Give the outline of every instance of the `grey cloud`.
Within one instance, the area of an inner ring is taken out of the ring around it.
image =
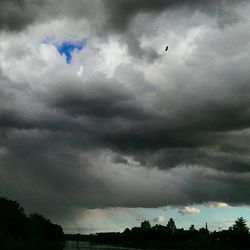
[[[2,0],[0,4],[1,13],[0,18],[0,27],[1,29],[12,30],[20,30],[33,21],[33,17],[31,12],[32,11],[28,10],[28,5],[27,1],[23,0],[20,1],[16,0]]]
[[[53,112],[43,117],[33,118],[23,116],[16,108],[11,112],[7,110],[1,112],[1,128],[46,130],[56,133],[59,138],[63,132],[66,139],[61,142],[74,148],[85,148],[87,144],[91,147],[109,147],[115,151],[133,155],[141,162],[149,166],[156,166],[162,169],[167,169],[182,165],[200,165],[231,172],[249,172],[249,167],[247,156],[247,150],[245,146],[242,153],[235,151],[235,147],[239,149],[242,138],[249,136],[247,132],[236,137],[230,131],[248,128],[249,124],[248,108],[249,104],[246,98],[233,102],[231,97],[236,90],[237,95],[243,96],[246,92],[244,86],[242,94],[239,90],[233,89],[228,97],[224,95],[219,98],[211,92],[208,99],[209,103],[198,97],[181,96],[186,101],[182,104],[182,100],[178,99],[179,94],[167,93],[167,103],[161,101],[161,107],[168,106],[173,107],[172,113],[158,114],[157,110],[147,110],[142,103],[138,102],[133,94],[117,83],[97,83],[93,82],[82,87],[72,83],[70,88],[63,84],[50,91],[43,100]],[[235,145],[229,143],[231,136],[235,137]],[[171,102],[171,96],[175,97],[174,102]],[[204,92],[208,93],[206,88],[200,92]],[[200,91],[196,89],[196,95]]]
[[[231,7],[236,5],[235,1],[228,0],[226,1],[198,1],[194,0],[178,1],[165,1],[161,0],[153,1],[146,1],[120,0],[116,1],[110,0],[105,1],[97,0],[93,2],[88,0],[82,1],[76,0],[73,5],[66,1],[60,0],[53,1],[47,0],[40,1],[34,0],[23,0],[19,1],[13,0],[3,0],[0,4],[0,8],[2,11],[0,19],[0,29],[11,31],[20,31],[30,25],[36,23],[42,23],[51,20],[66,18],[74,20],[87,20],[92,26],[93,31],[104,39],[108,39],[113,33],[118,33],[121,37],[121,42],[127,45],[128,50],[133,57],[145,60],[149,62],[153,62],[160,58],[160,52],[150,48],[143,48],[140,39],[141,32],[140,28],[133,31],[133,22],[136,17],[144,12],[155,16],[164,11],[181,10],[186,9],[186,15],[199,11],[214,16],[218,19],[218,25],[222,28],[229,24],[230,25],[241,20],[241,16]],[[100,19],[92,18],[98,15]],[[240,2],[246,2],[243,0]]]
[[[222,200],[231,204],[238,203],[249,203],[249,195],[246,186],[249,180],[248,174],[232,174],[208,169],[201,167],[184,167],[173,169],[171,173],[171,179],[166,179],[164,171],[149,179],[145,183],[143,171],[138,171],[138,175],[134,175],[131,171],[131,179],[124,178],[123,175],[117,176],[112,169],[104,169],[99,172],[97,168],[93,168],[92,164],[87,159],[79,161],[77,155],[77,151],[72,148],[67,153],[67,137],[62,144],[62,135],[55,136],[47,132],[30,131],[10,132],[5,155],[1,157],[1,193],[23,201],[29,210],[39,207],[39,211],[52,216],[64,214],[74,207],[104,207],[113,206],[136,207],[155,207],[169,205],[182,205],[210,201]],[[245,190],[244,194],[239,195],[238,189]],[[103,176],[103,171],[108,173]],[[34,203],[29,203],[31,198]],[[137,192],[133,192],[136,188]]]
[[[249,193],[247,189],[247,183],[249,180],[249,173],[245,174],[230,174],[223,172],[218,173],[213,173],[208,175],[209,179],[203,179],[204,175],[198,176],[196,174],[196,181],[194,175],[192,179],[193,183],[193,188],[188,187],[189,195],[195,199],[197,203],[203,202],[204,198],[202,196],[206,197],[206,199],[213,200],[219,200],[217,194],[219,193],[222,200],[227,203],[232,205],[239,204],[243,205],[244,204],[248,204],[249,202],[247,197]],[[203,187],[199,189],[194,190],[194,187]]]
[[[128,160],[120,155],[118,154],[117,154],[112,158],[114,159],[112,159],[114,163],[116,163],[121,164],[119,163],[124,164],[129,164]]]
[[[110,14],[109,25],[118,31],[122,30],[126,30],[130,24],[131,20],[139,13],[147,13],[161,12],[167,9],[178,8],[186,8],[191,11],[195,11],[198,10],[207,13],[220,16],[223,12],[228,6],[235,5],[235,1],[230,0],[224,1],[220,0],[220,1],[205,1],[192,0],[178,1],[164,0],[146,1],[120,0],[116,1],[108,0],[106,6],[105,6],[107,10]],[[231,18],[235,20],[235,15]],[[230,22],[229,19],[226,19]],[[228,15],[224,15],[228,17]]]
[[[16,31],[20,31],[24,29],[31,24],[32,24],[40,19],[39,17],[40,12],[44,10],[44,8],[51,4],[49,0],[38,1],[36,0],[2,0],[0,4],[1,15],[0,16],[0,29],[8,31]],[[40,16],[46,15],[46,11]]]
[[[230,0],[224,1],[200,1],[196,0],[176,1],[165,1],[161,0],[151,1],[147,1],[119,0],[115,1],[111,0],[101,1],[97,0],[93,2],[88,0],[83,1],[75,0],[73,5],[68,3],[67,1],[59,0],[55,1],[45,0],[40,1],[34,0],[4,0],[0,2],[1,11],[0,27],[3,29],[17,31],[22,29],[36,21],[43,21],[47,18],[52,19],[56,17],[68,17],[73,19],[90,18],[96,13],[100,14],[103,9],[106,13],[107,26],[111,27],[115,30],[126,30],[133,17],[140,13],[147,12],[151,13],[164,11],[165,9],[180,8],[184,6],[192,11],[198,10],[206,12],[215,13],[221,16],[221,12],[228,6],[235,5],[235,1]],[[231,17],[235,21],[235,15]],[[227,14],[225,20],[229,19]]]
[[[142,48],[140,42],[138,38],[138,34],[128,33],[126,35],[122,36],[121,41],[126,44],[128,49],[129,53],[135,57],[141,59],[143,59],[149,62],[154,62],[155,60],[160,58],[160,53],[150,48],[144,49],[146,48]]]
[[[212,32],[197,39],[197,48],[189,57],[192,67],[186,67],[185,59],[176,62],[172,57],[162,62],[161,75],[165,83],[151,82],[144,77],[145,72],[125,63],[117,68],[113,78],[102,75],[89,79],[72,77],[67,79],[61,72],[50,72],[43,78],[28,84],[24,79],[18,79],[18,84],[0,73],[0,195],[23,201],[30,211],[37,207],[44,213],[53,216],[65,215],[73,207],[106,207],[110,206],[141,207],[154,207],[170,205],[183,205],[213,201],[222,201],[232,204],[250,204],[248,187],[250,179],[249,174],[250,169],[249,160],[250,118],[248,38],[245,23],[244,27],[224,36],[224,31],[213,27]],[[214,12],[217,7],[222,11],[223,1],[130,1],[103,1],[106,11],[103,18],[108,23],[95,25],[98,32],[101,26],[108,36],[115,33],[119,42],[128,46],[131,55],[137,56],[137,63],[148,63],[158,58],[158,54],[153,50],[141,47],[140,38],[149,32],[130,25],[138,14],[147,12],[153,15],[163,10],[174,8],[188,8],[188,12],[199,10],[214,17]],[[79,1],[66,10],[67,1],[57,9],[52,1],[39,3],[35,1],[1,1],[0,9],[13,8],[4,16],[0,16],[0,29],[20,31],[29,24],[50,18],[61,18],[63,13],[65,17],[81,19],[81,9],[90,5],[89,1],[84,2],[78,10]],[[239,20],[236,16],[230,18],[226,17],[221,25]],[[40,14],[50,5],[51,9],[43,19]],[[228,8],[236,6],[234,1],[224,1]],[[42,88],[38,90],[35,85],[42,82]],[[26,52],[22,50],[17,56],[25,56]],[[103,9],[98,1],[97,12]],[[110,152],[101,158],[103,151]],[[240,34],[244,35],[242,40],[238,38]],[[71,15],[77,11],[76,17]]]
[[[133,149],[142,147],[149,148],[154,148],[158,149],[165,146],[173,147],[186,146],[192,147],[206,145],[204,144],[212,145],[220,136],[219,132],[227,132],[233,130],[238,130],[248,128],[249,122],[248,105],[249,107],[248,99],[241,99],[237,104],[232,102],[230,96],[226,101],[221,98],[221,102],[217,103],[217,100],[209,100],[209,102],[203,101],[192,97],[188,97],[183,96],[184,103],[176,110],[174,109],[183,101],[176,99],[176,94],[172,96],[175,97],[175,102],[165,104],[161,102],[161,107],[168,106],[174,107],[170,114],[166,111],[166,116],[156,115],[142,124],[143,130],[141,128],[139,124],[133,126],[133,131],[129,128],[121,132],[115,131],[108,139],[124,148],[126,145],[131,145]],[[215,96],[214,95],[211,91],[211,96]],[[208,90],[204,89],[205,93]]]
[[[160,55],[164,49],[163,47],[161,52],[150,48],[146,49],[142,47],[140,37],[142,30],[142,27],[136,27],[136,17],[141,17],[141,21],[143,23],[147,22],[149,27],[152,19],[156,19],[158,17],[164,12],[168,13],[170,17],[172,11],[176,11],[175,15],[176,17],[173,23],[162,23],[166,29],[172,30],[176,24],[176,20],[181,19],[183,15],[192,17],[191,16],[199,12],[209,16],[216,20],[218,27],[222,29],[226,27],[234,24],[243,20],[240,14],[235,10],[235,6],[242,4],[244,4],[245,0],[237,2],[229,0],[225,1],[221,0],[217,1],[200,1],[196,0],[174,1],[168,0],[144,1],[122,0],[115,1],[109,0],[105,2],[104,8],[107,13],[106,22],[104,22],[104,31],[100,32],[105,34],[103,36],[113,33],[117,33],[121,35],[121,40],[126,44],[131,55],[137,58],[144,59],[152,63],[156,60],[160,59]],[[152,18],[147,21],[147,17],[142,17],[141,16],[142,14],[146,14]],[[152,29],[148,34],[153,33]],[[143,29],[146,27],[144,24]]]
[[[52,106],[61,110],[73,116],[83,116],[102,119],[114,119],[119,118],[137,120],[145,119],[147,116],[147,112],[137,103],[136,98],[132,92],[130,92],[118,82],[107,81],[103,80],[96,80],[101,82],[99,83],[92,82],[89,84],[87,83],[83,89],[79,86],[61,86],[54,91],[60,94],[54,94],[53,91],[51,93],[53,97],[50,101],[52,102]]]
[[[93,6],[92,1],[86,0],[82,1],[76,0],[73,5],[67,1],[61,0],[40,0],[2,0],[0,4],[1,13],[0,18],[0,29],[8,31],[20,31],[24,29],[30,25],[41,22],[42,23],[51,20],[59,18],[69,18],[74,20],[84,18],[89,18],[97,13],[95,8],[99,8],[97,2]]]
[[[211,149],[207,148],[203,149],[196,148],[192,149],[188,148],[171,148],[159,151],[155,154],[152,153],[151,157],[148,160],[148,165],[158,166],[163,169],[176,167],[182,165],[193,165],[208,166],[212,168],[219,169],[228,172],[237,172],[241,173],[245,172],[249,172],[250,168],[249,163],[247,159],[247,154],[236,154],[232,151],[227,153],[218,149],[214,150],[212,145]],[[214,146],[216,149],[216,144]]]

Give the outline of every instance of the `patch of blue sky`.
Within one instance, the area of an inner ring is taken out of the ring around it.
[[[67,41],[63,42],[60,44],[56,45],[57,50],[60,54],[65,56],[66,57],[66,61],[69,65],[71,63],[72,59],[72,54],[74,50],[80,51],[81,50],[85,47],[87,43],[87,39],[83,39],[82,41],[77,42],[73,42]]]
[[[47,44],[51,44],[55,46],[57,50],[60,54],[61,55],[65,56],[67,64],[70,64],[72,61],[72,55],[75,50],[77,51],[81,51],[87,44],[88,40],[85,38],[81,40],[77,41],[64,41],[60,43],[54,43],[50,37],[46,37],[43,41],[43,43]]]

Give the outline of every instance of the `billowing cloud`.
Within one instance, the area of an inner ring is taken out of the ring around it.
[[[200,212],[200,210],[194,207],[185,206],[185,207],[180,210],[179,209],[179,213],[184,214],[182,215],[189,214],[195,214]]]
[[[62,217],[76,209],[93,208],[183,206],[183,213],[199,212],[187,204],[212,204],[217,207],[229,205],[250,204],[249,186],[250,94],[249,52],[250,26],[248,14],[250,6],[246,1],[146,1],[76,1],[70,4],[66,1],[13,1],[0,2],[0,10],[6,10],[0,19],[0,195],[19,200],[31,211],[37,208],[46,215]],[[67,64],[54,45],[43,41],[51,36],[57,44],[88,38],[88,45],[78,51],[69,49],[68,60],[72,59],[71,63]],[[169,44],[169,51],[164,53],[165,44]]]
[[[136,16],[142,13],[159,13],[165,10],[169,10],[185,8],[192,12],[197,10],[212,14],[218,17],[222,16],[226,20],[228,21],[231,8],[236,6],[235,2],[231,0],[222,1],[222,0],[209,2],[205,1],[190,0],[184,1],[168,1],[160,0],[143,2],[143,3],[131,0],[119,0],[115,1],[109,0],[106,1],[96,0],[94,4],[92,1],[86,0],[83,1],[77,0],[72,4],[62,0],[57,0],[53,1],[47,0],[40,1],[36,0],[31,1],[29,0],[2,0],[0,6],[2,11],[0,20],[1,25],[0,27],[7,30],[20,30],[33,23],[50,19],[65,17],[75,19],[75,20],[87,17],[90,18],[91,14],[95,13],[104,16],[107,23],[105,26],[117,30],[122,30],[126,29]],[[231,15],[230,19],[234,20],[236,15],[237,14]]]
[[[27,25],[32,22],[34,17],[27,1],[10,0],[10,1],[6,0],[2,0],[0,4],[1,13],[0,18],[0,27],[1,29],[12,30],[20,30],[24,28]]]
[[[234,1],[229,0],[229,1],[201,1],[194,0],[180,1],[161,0],[140,2],[131,0],[120,0],[116,1],[108,0],[107,3],[107,9],[110,13],[111,17],[109,21],[111,26],[113,26],[117,29],[121,30],[127,28],[131,21],[131,19],[135,18],[137,14],[144,13],[157,13],[161,12],[165,10],[172,10],[176,8],[186,8],[191,12],[196,10],[203,11],[210,14],[215,10],[214,14],[217,15],[227,11],[230,7],[230,6],[235,4]]]
[[[228,207],[228,204],[223,202],[210,202],[206,204],[206,205],[217,208],[223,208]]]
[[[153,222],[158,223],[164,223],[166,220],[165,216],[161,215],[153,219]]]

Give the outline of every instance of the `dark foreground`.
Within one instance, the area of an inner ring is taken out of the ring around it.
[[[118,246],[148,249],[206,249],[210,250],[215,249],[225,249],[229,250],[234,249],[250,249],[250,239],[249,228],[248,228],[245,220],[241,217],[236,220],[234,224],[227,230],[210,232],[207,227],[196,230],[193,224],[189,229],[185,230],[182,228],[177,228],[173,219],[171,218],[166,226],[160,225],[158,224],[152,227],[148,221],[142,222],[140,227],[135,227],[131,229],[126,229],[121,233],[100,233],[89,235],[66,235],[66,240],[73,240],[77,242],[86,241],[102,244],[109,244]]]
[[[197,249],[207,250],[220,249],[232,250],[239,249],[250,249],[250,236],[249,229],[246,222],[242,217],[237,219],[233,225],[229,229],[218,232],[210,232],[206,226],[197,230],[192,224],[188,230],[181,228],[177,228],[173,219],[171,218],[165,227],[158,224],[152,227],[148,221],[142,222],[140,227],[135,227],[131,229],[126,229],[121,233],[100,233],[89,235],[82,235],[78,234],[74,235],[64,234],[61,226],[55,224],[38,214],[32,214],[28,216],[25,214],[23,209],[16,201],[12,201],[4,198],[0,198],[0,250],[45,250],[82,249],[91,249],[95,250],[102,249],[104,250],[111,249],[188,249],[192,250]],[[68,246],[70,240],[75,242]]]
[[[0,198],[0,250],[62,250],[64,246],[64,234],[61,226],[54,224],[45,218],[41,215],[37,214],[33,214],[26,216],[23,209],[16,201],[12,201],[4,198]]]
[[[104,244],[89,242],[83,242],[67,241],[65,245],[65,246],[64,250],[72,250],[76,249],[81,250],[141,250],[145,248],[134,248],[130,247],[113,245],[109,244]],[[169,250],[180,250],[178,249],[166,249]],[[151,248],[151,250],[152,250],[156,248]]]
[[[118,246],[107,244],[102,244],[90,242],[83,242],[67,241],[65,245],[65,246],[64,250],[71,250],[75,249],[84,250],[120,250],[139,250],[139,249],[127,247]]]
[[[136,247],[123,246],[107,244],[96,243],[92,242],[83,242],[67,241],[65,245],[65,246],[64,250],[72,250],[76,249],[81,250],[140,250],[144,249],[153,250],[158,250],[160,249],[158,248],[153,246],[150,248],[140,247],[134,248]],[[189,250],[206,250],[204,249],[210,250],[217,249],[219,248],[211,247],[209,248],[189,248]],[[182,248],[176,249],[178,248],[161,248],[160,250],[182,250]],[[218,249],[229,250],[234,248],[220,248]]]

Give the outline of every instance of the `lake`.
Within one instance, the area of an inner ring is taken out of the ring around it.
[[[78,243],[74,241],[67,241],[65,246],[64,250],[146,250],[144,249],[134,248],[115,246],[105,244],[107,245],[105,245],[96,243],[86,242],[80,242]],[[150,250],[155,250],[153,249],[147,249]],[[166,250],[170,250],[172,249],[168,249]],[[177,250],[179,249],[174,249]],[[164,250],[163,248],[162,250]]]
[[[82,250],[139,250],[134,248],[123,247],[108,245],[104,245],[95,243],[87,242],[80,242],[78,243],[74,241],[67,241],[64,250],[77,250],[75,249]]]

